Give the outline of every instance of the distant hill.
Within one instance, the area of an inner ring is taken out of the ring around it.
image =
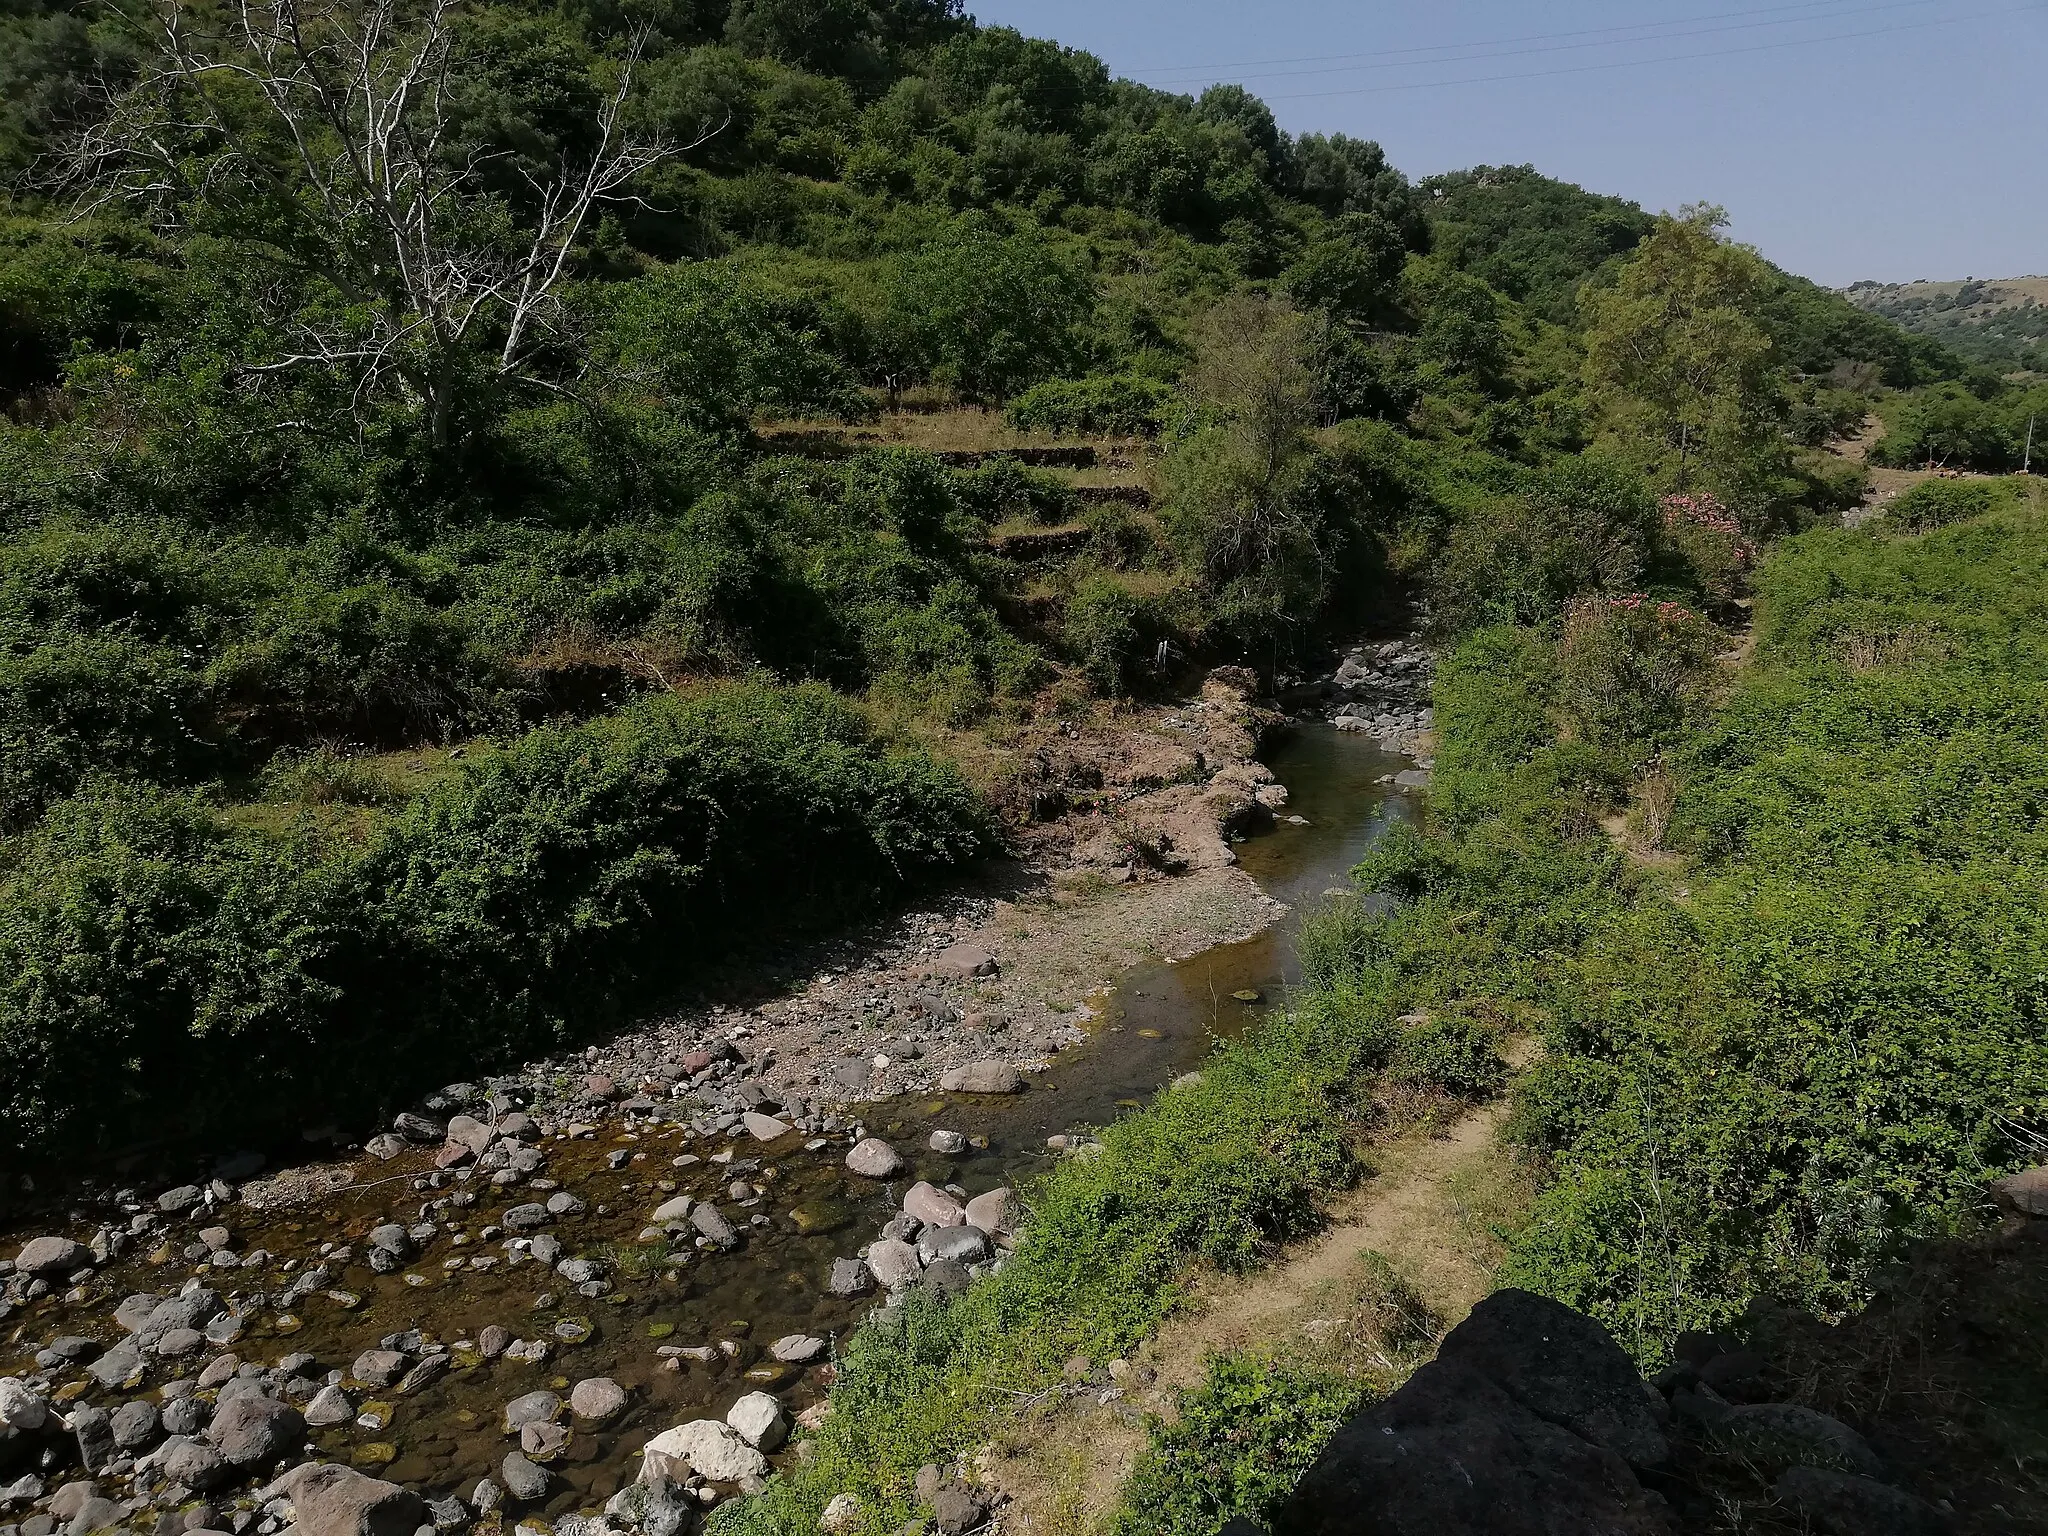
[[[2048,276],[1886,284],[1868,281],[1857,283],[1844,292],[1851,302],[1917,333],[1937,339],[1968,360],[2006,372],[2048,373]]]

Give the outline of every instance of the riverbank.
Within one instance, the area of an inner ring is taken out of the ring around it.
[[[571,1515],[619,1496],[649,1436],[681,1422],[723,1422],[741,1400],[766,1393],[754,1457],[783,1459],[779,1437],[820,1410],[846,1339],[876,1299],[862,1237],[897,1220],[911,1182],[961,1198],[1011,1188],[1054,1167],[1043,1126],[1097,1123],[1211,1050],[1219,1021],[1205,1011],[1168,1037],[1131,1013],[1151,988],[1112,989],[1125,967],[1156,968],[1267,929],[1285,910],[1239,862],[1259,866],[1264,845],[1231,819],[1296,815],[1265,867],[1295,896],[1339,880],[1379,813],[1329,825],[1329,858],[1248,749],[1257,707],[1227,678],[1160,721],[1205,776],[1147,786],[1039,834],[1037,883],[1013,895],[970,891],[895,924],[897,950],[851,954],[776,997],[705,1011],[721,1033],[667,1019],[588,1054],[445,1090],[349,1158],[256,1177],[247,1160],[197,1172],[177,1188],[81,1186],[27,1272],[7,1279],[19,1360],[0,1360],[54,1409],[87,1426],[125,1413],[121,1440],[57,1445],[45,1433],[20,1437],[8,1485],[23,1527],[50,1518],[72,1456],[126,1523],[214,1494],[221,1519],[244,1507],[252,1471],[208,1462],[226,1382],[250,1380],[284,1427],[267,1448],[288,1459],[300,1434],[314,1453],[403,1487],[463,1494],[468,1514]],[[1366,743],[1309,727],[1350,765],[1329,784],[1329,804],[1353,803],[1402,767]],[[1187,859],[1181,873],[1150,865],[1111,882],[1088,855],[1111,827]],[[967,1065],[1028,1063],[1027,1093],[962,1097],[933,1090],[969,1049]],[[696,1508],[752,1487],[772,1463],[734,1451],[730,1460],[677,1480]],[[873,1129],[901,1161],[876,1178],[849,1169],[849,1147]],[[866,1093],[918,1088],[861,1109],[833,1062],[864,1065]],[[976,939],[991,946],[992,974],[942,974]],[[188,1442],[206,1465],[201,1488],[165,1466]],[[910,988],[951,1004],[889,1014],[882,1007]],[[1225,1034],[1257,1015],[1236,1001]],[[507,1428],[516,1397],[537,1416]],[[658,1043],[659,1071],[631,1073]]]

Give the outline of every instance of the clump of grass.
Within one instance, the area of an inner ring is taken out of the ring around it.
[[[264,769],[260,781],[263,798],[268,802],[317,806],[347,805],[371,807],[388,804],[399,798],[401,793],[373,762],[323,746],[301,751],[279,752]]]

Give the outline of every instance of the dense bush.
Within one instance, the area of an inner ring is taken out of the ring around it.
[[[1915,486],[1884,507],[1883,521],[1886,526],[1910,533],[1920,533],[1970,519],[1990,510],[1995,499],[1991,486],[1980,482],[1931,480]]]
[[[1479,1100],[1499,1090],[1507,1075],[1507,1065],[1500,1055],[1495,1032],[1473,1020],[1456,1016],[1429,1019],[1406,1030],[1389,1063],[1389,1076],[1398,1083],[1436,1088],[1459,1098]]]
[[[0,1125],[8,1142],[54,1148],[176,1132],[255,1134],[266,1114],[289,1122],[323,1110],[362,1112],[485,1062],[508,1060],[602,1025],[769,927],[834,918],[950,867],[987,846],[978,809],[962,782],[923,756],[878,742],[860,716],[825,691],[745,687],[690,698],[654,697],[596,725],[539,730],[421,797],[367,849],[318,841],[310,825],[281,841],[234,827],[196,799],[104,784],[64,803],[19,846],[1,884]]]
[[[1710,665],[1719,637],[1712,625],[1682,605],[1635,596],[1579,599],[1567,612],[1557,650],[1557,678],[1554,696],[1562,725],[1572,734],[1610,752],[1675,745],[1707,701]]]
[[[1234,1518],[1263,1524],[1288,1496],[1335,1430],[1369,1404],[1371,1393],[1357,1381],[1297,1365],[1243,1356],[1213,1357],[1199,1386],[1178,1394],[1176,1420],[1159,1426],[1124,1487],[1116,1536],[1211,1536]]]
[[[1149,435],[1159,431],[1173,392],[1157,381],[1129,374],[1076,380],[1054,379],[1038,384],[1012,400],[1006,409],[1006,417],[1020,429],[1043,432],[1125,435]]]

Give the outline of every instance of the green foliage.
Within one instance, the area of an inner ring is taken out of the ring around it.
[[[1497,628],[1469,637],[1439,672],[1434,829],[1387,840],[1359,875],[1394,904],[1343,903],[1311,927],[1309,1007],[1378,1015],[1383,1004],[1484,1018],[1524,1009],[1541,1021],[1547,1053],[1517,1090],[1516,1132],[1542,1149],[1554,1170],[1501,1274],[1601,1317],[1645,1360],[1659,1358],[1679,1329],[1724,1324],[1761,1296],[1832,1314],[1862,1304],[1885,1265],[1910,1238],[1971,1230],[1990,1217],[1984,1180],[2029,1161],[2048,1110],[2048,1054],[2041,1031],[2043,853],[2032,808],[2048,778],[2040,749],[2048,650],[2036,598],[2044,572],[2038,513],[2013,509],[1907,540],[1815,531],[1782,546],[1757,573],[1757,657],[1715,717],[1674,735],[1639,701],[1606,713],[1616,745],[1560,733],[1586,684],[1541,635]],[[1632,786],[1632,762],[1660,736],[1681,787],[1668,839],[1695,854],[1679,890],[1627,870],[1595,819]]]
[[[1915,486],[1884,507],[1883,521],[1886,526],[1908,533],[1921,533],[1967,520],[1989,511],[1995,499],[1991,485],[1981,482],[1931,480]]]
[[[1066,608],[1063,633],[1067,646],[1091,682],[1104,693],[1117,694],[1127,690],[1143,641],[1141,601],[1128,585],[1108,573],[1094,573],[1083,579]]]
[[[1488,498],[1456,520],[1430,574],[1431,622],[1444,632],[1454,634],[1493,623],[1540,623],[1558,615],[1573,596],[1590,590],[1619,595],[1639,591],[1661,531],[1656,503],[1640,480],[1621,466],[1591,458],[1563,461],[1539,474],[1524,476],[1516,494]]]
[[[1469,1018],[1452,1016],[1428,1019],[1405,1032],[1389,1064],[1389,1076],[1397,1082],[1440,1089],[1458,1098],[1480,1100],[1499,1090],[1507,1075],[1507,1066],[1499,1052],[1494,1031]]]
[[[1569,324],[1576,315],[1579,288],[1589,279],[1604,278],[1653,230],[1654,220],[1633,203],[1592,193],[1538,174],[1532,167],[1483,167],[1431,178],[1422,184],[1437,248],[1449,260],[1554,324]]]
[[[2048,387],[1995,391],[1987,398],[1960,384],[1945,383],[1911,393],[1888,405],[1883,412],[1887,430],[1870,455],[1875,463],[1900,467],[1943,467],[1994,472],[2019,468],[2023,462],[2029,425],[2048,415]],[[2037,456],[2048,429],[2035,425]]]
[[[1623,750],[1628,743],[1657,747],[1675,746],[1706,704],[1712,662],[1720,636],[1710,623],[1683,605],[1632,598],[1583,598],[1567,612],[1557,652],[1557,684],[1553,695],[1561,722],[1570,733],[1607,751]]]
[[[1370,1392],[1352,1379],[1244,1355],[1212,1357],[1199,1387],[1179,1392],[1174,1423],[1154,1425],[1150,1444],[1130,1475],[1114,1530],[1118,1536],[1211,1536],[1234,1518],[1264,1524],[1293,1489],[1335,1430],[1369,1404]]]
[[[961,780],[923,756],[879,742],[859,715],[825,691],[746,687],[685,699],[656,697],[597,725],[541,729],[424,794],[365,849],[321,844],[310,825],[280,842],[232,827],[196,799],[103,783],[62,804],[19,845],[1,881],[0,1135],[49,1149],[160,1132],[250,1131],[270,1105],[283,1124],[316,1108],[356,1114],[480,1061],[512,1059],[603,1024],[681,981],[701,960],[776,924],[836,918],[948,868],[987,845],[981,815]],[[364,785],[304,758],[272,780],[301,799],[359,799]]]
[[[1775,479],[1783,473],[1782,427],[1785,409],[1772,338],[1760,315],[1769,272],[1757,254],[1720,239],[1721,210],[1705,209],[1662,221],[1605,289],[1588,290],[1585,381],[1601,423],[1601,440],[1639,465],[1661,490],[1712,490],[1753,528],[1768,526],[1778,512]]]
[[[1003,235],[987,227],[971,226],[901,262],[888,278],[887,321],[892,336],[923,376],[955,386],[970,399],[1001,400],[1062,369],[1074,354],[1074,330],[1086,315],[1089,299],[1088,285],[1062,258],[1028,235]]]
[[[1053,379],[1039,383],[1010,401],[1005,413],[1010,422],[1023,430],[1065,434],[1152,435],[1159,431],[1173,396],[1170,388],[1151,379],[1126,374],[1077,380]]]

